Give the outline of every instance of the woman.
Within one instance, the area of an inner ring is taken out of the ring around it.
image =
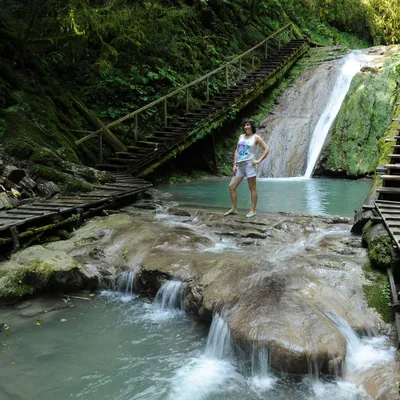
[[[262,138],[255,134],[256,128],[254,121],[250,119],[245,119],[242,123],[244,134],[240,135],[234,157],[233,172],[233,176],[229,185],[230,195],[232,203],[231,209],[224,214],[225,216],[238,214],[237,203],[237,194],[236,190],[238,186],[245,177],[247,178],[249,189],[251,193],[251,209],[245,218],[252,218],[256,216],[256,207],[258,198],[256,184],[256,172],[255,165],[260,164],[267,156],[270,150]],[[260,158],[256,159],[255,154],[257,145],[263,149],[263,152]]]

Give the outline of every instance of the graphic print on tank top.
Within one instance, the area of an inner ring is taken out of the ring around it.
[[[254,157],[255,143],[255,135],[254,135],[250,138],[246,140],[244,135],[241,135],[239,139],[238,146],[238,162],[248,161],[253,159]]]

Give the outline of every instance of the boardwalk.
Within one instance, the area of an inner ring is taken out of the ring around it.
[[[93,213],[102,209],[113,208],[113,204],[133,197],[151,187],[152,184],[141,179],[135,178],[128,174],[115,174],[115,182],[110,183],[100,186],[94,186],[94,191],[76,196],[62,196],[45,200],[37,200],[31,203],[12,209],[0,212],[0,245],[10,243],[13,235],[18,235],[18,232],[24,232],[27,237],[29,234],[29,230],[38,226],[43,230],[56,226],[66,220],[71,218],[74,214],[83,214]],[[36,231],[33,229],[32,234]]]

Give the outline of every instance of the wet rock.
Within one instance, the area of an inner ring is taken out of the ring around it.
[[[0,193],[0,210],[6,209],[10,209],[13,207],[6,193],[2,192],[4,193]]]
[[[363,245],[368,248],[368,254],[372,265],[376,268],[386,271],[387,268],[390,268],[393,263],[393,252],[392,254],[393,243],[391,237],[382,223],[374,224],[368,222],[363,229],[362,235]]]
[[[44,197],[49,198],[53,197],[56,194],[60,192],[60,190],[58,186],[53,182],[49,181],[50,182],[41,183],[37,185],[37,191],[40,195]]]
[[[371,210],[365,210],[361,209],[357,211],[354,218],[354,222],[350,232],[354,233],[361,234],[363,228],[368,221],[375,216],[374,212]]]
[[[240,234],[240,236],[244,238],[260,239],[264,239],[268,236],[266,234],[258,231],[253,230],[255,231],[245,231]]]
[[[188,211],[184,209],[180,208],[173,207],[168,210],[168,213],[172,215],[181,216],[190,217],[191,215],[192,214]]]
[[[24,189],[29,191],[33,190],[36,186],[37,185],[35,181],[29,177],[28,176],[24,176],[19,183],[19,186]]]

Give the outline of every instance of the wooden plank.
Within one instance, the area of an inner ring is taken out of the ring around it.
[[[394,279],[393,274],[390,268],[388,269],[387,270],[387,274],[391,291],[392,296],[392,305],[398,304],[399,303],[398,298],[398,294],[395,283]]]
[[[28,210],[24,211],[23,209],[19,208],[16,209],[8,210],[5,212],[8,214],[25,215],[41,215],[45,214],[45,211],[39,211],[41,210],[33,211]]]
[[[375,204],[379,205],[381,204],[385,204],[385,206],[391,204],[395,205],[399,205],[400,203],[400,201],[386,200],[377,200],[376,199]]]
[[[400,175],[381,175],[381,178],[384,180],[396,180],[400,181]]]
[[[388,209],[389,208],[384,208],[380,207],[380,211],[385,214],[391,215],[400,214],[400,209],[396,208],[392,208]]]
[[[0,215],[0,219],[15,220],[25,220],[28,218],[25,216],[17,216],[19,215],[12,216],[4,215]]]
[[[380,193],[396,194],[400,194],[400,188],[386,187],[380,187],[375,190]]]
[[[375,205],[371,205],[365,204],[361,207],[366,210],[371,210],[376,208]]]
[[[23,206],[18,209],[26,210],[30,210],[45,211],[50,211],[52,212],[57,211],[58,207],[46,207],[39,204],[36,206],[35,207],[32,203],[32,206]]]
[[[94,188],[99,189],[105,190],[109,190],[118,192],[122,190],[121,189],[120,187],[116,187],[102,186],[94,186]]]

